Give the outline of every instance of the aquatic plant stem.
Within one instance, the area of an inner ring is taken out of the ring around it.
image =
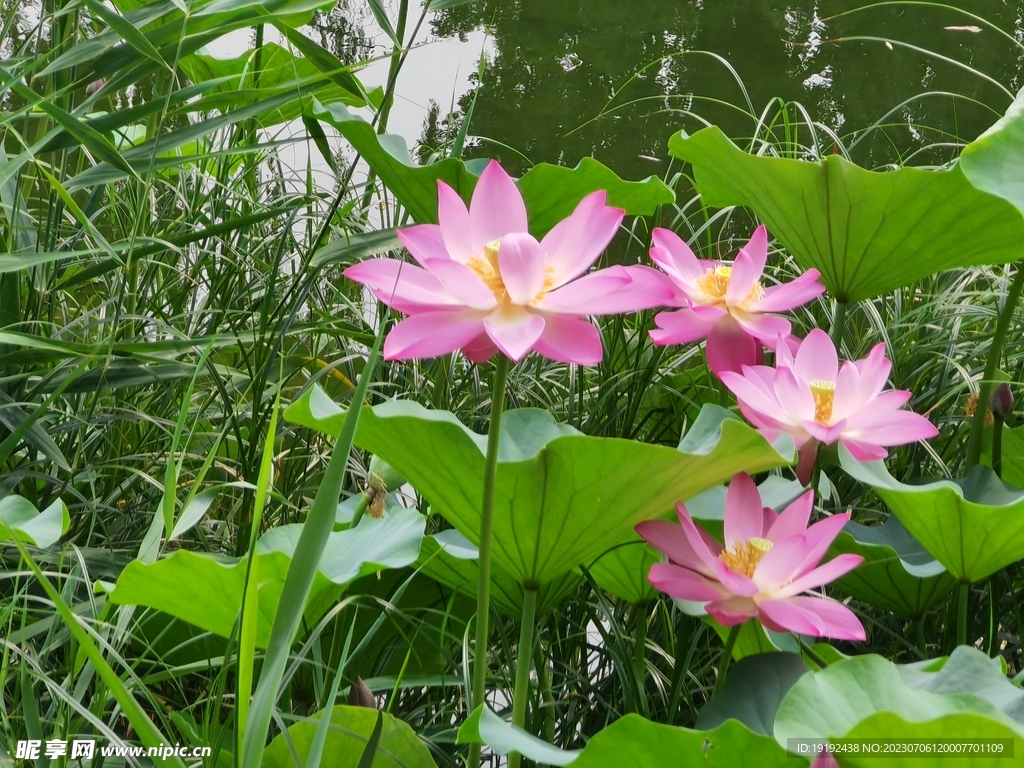
[[[349,524],[349,530],[355,529],[358,525],[370,504],[371,498],[368,493],[363,493],[355,509],[352,519]]]
[[[475,709],[485,703],[485,694],[489,629],[491,550],[493,514],[501,423],[505,405],[505,396],[510,360],[500,353],[496,357],[491,389],[491,405],[480,524],[478,566],[479,572],[477,602],[474,664],[472,682],[471,708]],[[467,764],[468,768],[476,768],[480,763],[480,744],[471,744]]]
[[[992,470],[1001,478],[1002,432],[1004,424],[1004,419],[1001,415],[993,414],[993,421],[992,452]]]
[[[793,633],[793,635],[804,656],[819,669],[823,669],[829,665],[822,657],[797,634]]]
[[[1001,358],[1007,332],[1022,291],[1024,287],[1024,262],[1018,262],[1015,276],[1007,293],[1005,302],[999,314],[995,331],[994,331],[982,380],[979,385],[978,401],[972,423],[966,458],[966,469],[970,470],[980,462],[984,431],[992,389]]]
[[[534,667],[537,673],[544,722],[543,739],[549,743],[554,743],[556,721],[554,708],[555,704],[551,681],[551,676],[548,672],[543,647],[538,643],[535,649],[534,658]]]
[[[642,691],[644,685],[646,669],[646,661],[645,654],[647,627],[647,604],[640,604],[635,607],[635,646],[634,665],[638,688]]]
[[[739,634],[743,624],[737,624],[731,628],[725,644],[722,659],[714,687],[712,697],[717,696],[720,692],[724,685],[733,654],[734,647],[738,639]]]
[[[924,617],[922,616],[914,620],[915,628],[915,635],[918,648],[922,659],[927,659],[927,643],[923,625]]]
[[[525,725],[530,689],[530,672],[531,668],[534,625],[536,619],[537,589],[526,587],[524,591],[521,628],[516,664],[516,676],[513,697],[512,724],[521,728]],[[522,759],[520,753],[513,752],[508,755],[508,768],[519,768]]]
[[[970,583],[961,583],[959,592],[957,634],[957,645],[962,646],[967,644],[967,632],[968,606]]]
[[[838,353],[842,356],[841,348],[845,327],[845,323],[848,306],[847,302],[836,299],[836,302],[831,331],[831,339]]]

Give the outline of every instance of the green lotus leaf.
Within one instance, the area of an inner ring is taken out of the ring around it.
[[[850,521],[828,549],[827,560],[844,553],[861,555],[865,560],[860,566],[834,582],[832,586],[857,599],[905,617],[916,618],[940,603],[957,583],[955,577],[947,571],[943,565],[930,556],[906,529],[897,517],[891,516],[882,525],[869,527]]]
[[[1024,426],[1011,428],[1004,426],[1002,432],[1002,447],[1001,478],[1010,485],[1019,488],[1024,488]],[[981,462],[989,466],[992,464],[991,448],[992,434],[992,426],[986,426],[983,438],[983,445]]]
[[[743,471],[753,473],[791,463],[794,453],[791,442],[784,439],[776,449],[754,430],[721,409],[706,412],[694,424],[687,451],[621,439],[586,436],[565,425],[557,424],[549,413],[535,409],[510,410],[503,419],[495,497],[492,562],[523,585],[537,587],[553,581],[631,538],[633,527],[640,521],[669,514],[678,500],[688,498]],[[429,410],[409,401],[392,401],[362,411],[354,443],[384,459],[404,475],[440,514],[473,543],[478,543],[486,438],[469,430],[449,412]],[[315,387],[286,410],[285,418],[336,435],[345,412]]]
[[[148,565],[136,560],[131,562],[120,575],[109,597],[116,604],[142,605],[162,611],[223,637],[230,636],[240,612],[245,585],[246,559],[179,550],[169,556]],[[361,576],[388,568],[404,567],[414,562],[418,556],[424,529],[424,517],[414,510],[394,508],[380,520],[366,516],[355,529],[331,533],[304,611],[307,623],[318,621],[342,593],[346,585]],[[259,614],[257,624],[256,645],[265,648],[288,569],[302,525],[294,524],[271,529],[258,541]]]
[[[965,479],[954,481],[940,480],[911,485],[898,482],[887,472],[883,462],[859,462],[841,445],[840,458],[843,469],[854,478],[872,487],[915,539],[958,580],[964,582],[977,581],[1024,557],[1024,493],[1003,483],[990,468],[980,465],[973,468]]]
[[[408,724],[388,714],[371,708],[337,705],[331,711],[331,724],[327,731],[320,764],[332,768],[358,768],[363,765],[361,759],[380,716],[384,719],[372,764],[373,768],[436,768],[436,764],[425,745]],[[310,718],[291,725],[285,734],[277,735],[266,748],[260,768],[293,768],[297,765],[306,765],[319,720],[324,715],[322,710]]]
[[[540,764],[578,768],[663,768],[667,766],[700,766],[704,768],[807,768],[809,760],[789,754],[770,737],[753,731],[737,720],[728,720],[712,730],[694,730],[651,722],[635,714],[628,714],[593,736],[582,751],[561,750],[507,723],[489,710],[478,708],[459,730],[458,743],[485,743],[496,753],[503,755],[515,750]]]
[[[926,722],[909,722],[893,712],[880,712],[862,721],[846,735],[847,739],[875,739],[884,741],[911,740],[917,742],[961,740],[971,747],[983,743],[992,744],[994,740],[1010,740],[1001,752],[990,753],[968,752],[939,755],[890,754],[881,759],[879,755],[843,755],[838,762],[842,768],[919,768],[935,766],[942,768],[1005,768],[1020,760],[1024,743],[1019,734],[1004,724],[980,715],[969,713],[950,715]]]
[[[574,763],[580,754],[579,751],[563,750],[529,734],[524,730],[505,721],[487,707],[482,705],[474,710],[458,730],[457,743],[464,744],[474,743],[485,744],[497,755],[506,755],[514,751],[535,762],[555,766],[564,766]]]
[[[947,170],[928,170],[910,167],[883,172],[865,170],[835,154],[811,161],[752,155],[737,148],[716,125],[687,136],[681,132],[670,138],[669,153],[693,164],[695,180],[705,204],[716,207],[745,206],[752,210],[804,268],[818,268],[830,293],[842,301],[862,301],[910,284],[940,270],[983,264],[998,264],[1017,260],[1024,235],[1024,219],[1013,205],[972,185],[959,165]]]
[[[799,679],[810,672],[807,665],[798,654],[784,652],[773,652],[747,656],[731,667],[723,688],[702,708],[695,726],[700,730],[709,730],[719,726],[730,719],[737,720],[755,732],[769,736],[773,734],[777,710],[785,695]]]
[[[970,693],[979,696],[1002,712],[1020,727],[1024,725],[1024,691],[1014,685],[1007,679],[1002,662],[999,658],[990,658],[984,653],[970,646],[958,646],[944,663],[899,665],[899,670],[902,678],[906,684],[916,689],[942,694]]]
[[[444,181],[468,201],[478,178],[463,161],[451,157],[426,166],[413,162],[404,138],[394,135],[379,135],[367,121],[353,114],[341,103],[322,105],[315,103],[311,111],[312,116],[335,127],[360,155],[416,221],[422,223],[437,223],[437,181]],[[675,195],[659,178],[651,177],[639,182],[624,181],[604,165],[591,158],[584,158],[574,169],[539,163],[516,182],[527,207],[531,232],[539,238],[572,212],[583,197],[597,190],[607,190],[607,205],[624,209],[628,214],[651,215],[660,207],[674,203]]]
[[[48,547],[57,542],[68,529],[70,524],[69,512],[63,501],[58,499],[41,512],[30,502],[21,496],[10,495],[0,499],[0,542],[18,540],[42,548]]]
[[[622,600],[634,605],[642,605],[654,600],[658,593],[648,579],[651,566],[661,561],[660,554],[647,545],[640,537],[634,536],[632,540],[612,548],[597,559],[589,568],[590,574],[601,589]]]
[[[464,595],[475,597],[478,587],[479,572],[477,564],[478,548],[455,528],[424,538],[419,561],[420,572]],[[522,615],[524,589],[518,581],[495,564],[491,566],[491,603],[509,618],[519,619]],[[540,587],[537,602],[537,615],[542,616],[558,605],[578,586],[582,577],[577,571],[570,571],[551,582]]]
[[[754,732],[736,720],[728,720],[712,730],[696,730],[652,723],[635,714],[629,714],[594,735],[572,768],[664,768],[668,766],[700,766],[704,768],[807,768],[808,760],[786,753],[771,737]]]
[[[959,164],[968,180],[977,188],[1008,201],[1024,214],[1024,88],[1018,94],[1002,118],[966,147],[961,154]]]
[[[786,744],[789,738],[823,738],[846,735],[861,721],[879,712],[897,712],[909,722],[923,722],[963,712],[981,715],[1024,733],[1024,694],[1003,675],[1000,663],[972,647],[961,646],[935,671],[936,664],[898,666],[877,655],[867,655],[849,658],[802,677],[789,689],[776,714],[774,733],[780,744]]]
[[[296,119],[302,114],[305,105],[311,105],[313,96],[322,104],[342,103],[354,107],[362,107],[372,103],[379,105],[383,93],[379,87],[368,94],[353,74],[343,69],[332,74],[334,78],[345,78],[337,82],[325,82],[327,78],[311,59],[295,55],[287,49],[270,41],[263,44],[258,90],[252,87],[253,51],[246,51],[239,56],[226,59],[199,52],[184,58],[180,65],[191,81],[197,83],[213,81],[218,84],[204,92],[203,97],[222,109],[235,108],[288,91],[295,93],[295,98],[277,108],[258,115],[256,119],[263,126],[270,126]],[[323,83],[315,88],[310,87],[317,82]]]

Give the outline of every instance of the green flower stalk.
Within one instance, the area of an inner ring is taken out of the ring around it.
[[[492,381],[492,398],[485,468],[478,560],[479,571],[474,659],[471,705],[473,709],[485,703],[487,659],[489,635],[490,585],[492,531],[499,444],[502,418],[504,411],[506,387],[510,360],[500,353],[495,359],[495,369]],[[471,744],[467,766],[477,766],[480,759],[480,744]]]

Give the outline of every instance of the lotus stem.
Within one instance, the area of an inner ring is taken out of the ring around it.
[[[521,728],[525,726],[530,690],[530,672],[531,668],[534,624],[536,619],[537,589],[527,587],[524,591],[521,628],[516,664],[516,674],[513,698],[512,724]],[[519,768],[521,761],[521,753],[511,752],[508,757],[508,768]]]
[[[997,617],[996,608],[998,600],[998,595],[997,582],[1000,576],[999,571],[990,577],[988,581],[989,625],[987,655],[993,657],[1000,652],[998,637],[998,629],[999,623]]]
[[[996,328],[993,335],[983,376],[979,386],[978,403],[972,422],[966,458],[966,469],[969,470],[979,463],[980,459],[989,401],[1001,358],[1005,339],[1017,304],[1024,286],[1024,262],[1018,262],[1016,273],[1006,296],[1005,302],[999,313]]]
[[[355,529],[361,520],[370,503],[371,499],[370,495],[367,493],[363,493],[356,507],[351,521],[349,525],[350,530]]]
[[[635,610],[635,646],[634,665],[638,688],[642,692],[644,685],[646,673],[646,665],[645,652],[647,628],[647,604],[638,604]]]
[[[482,502],[478,560],[479,572],[472,696],[470,708],[475,709],[485,703],[487,659],[489,632],[491,546],[494,503],[500,435],[509,366],[508,358],[499,353],[495,360],[495,367],[492,380],[491,405]],[[471,744],[467,766],[473,768],[479,765],[481,748],[480,744]]]
[[[794,633],[793,635],[802,651],[804,656],[814,664],[819,669],[824,669],[829,665],[821,656],[798,635]]]
[[[961,646],[967,644],[968,603],[969,599],[970,584],[965,582],[960,585],[958,608],[957,644]]]
[[[833,316],[832,326],[830,335],[837,352],[842,357],[841,347],[844,334],[846,317],[848,306],[847,302],[843,301],[837,299]]]
[[[1004,423],[1004,418],[999,415],[994,415],[992,445],[992,469],[1001,479],[1002,432]]]
[[[541,645],[538,643],[534,653],[534,666],[537,673],[540,696],[543,703],[543,717],[544,721],[543,738],[549,743],[554,743],[556,722],[554,706],[555,702],[552,687],[551,677],[548,672]]]
[[[743,624],[737,624],[731,628],[726,641],[721,662],[712,695],[714,697],[718,695],[722,689],[724,685],[732,658],[734,648],[739,636]]]

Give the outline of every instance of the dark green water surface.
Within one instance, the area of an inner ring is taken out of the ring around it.
[[[776,120],[776,136],[784,136],[772,98],[800,103],[814,121],[835,132],[857,161],[871,168],[898,161],[929,165],[954,158],[957,142],[973,139],[1003,112],[1017,89],[1021,73],[1024,3],[974,0],[958,6],[999,26],[1006,36],[955,10],[923,4],[884,4],[841,17],[836,15],[863,6],[848,1],[814,2],[619,0],[482,0],[440,13],[430,22],[434,36],[452,39],[484,30],[493,38],[480,77],[458,103],[463,113],[476,98],[470,133],[481,138],[468,154],[498,156],[509,168],[520,169],[529,161],[574,164],[583,156],[594,156],[628,178],[664,173],[667,138],[678,129],[697,130],[705,120],[719,124],[733,137],[749,137],[755,132],[755,120],[767,107]],[[824,130],[822,151],[833,151]],[[878,130],[863,132],[881,120]]]

